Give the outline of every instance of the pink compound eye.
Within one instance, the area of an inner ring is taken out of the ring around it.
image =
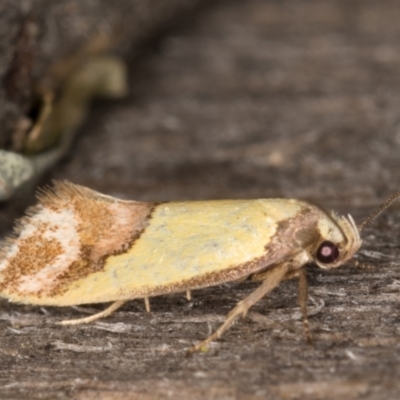
[[[333,243],[329,241],[325,241],[323,242],[322,242],[317,251],[316,256],[317,260],[322,263],[325,264],[334,263],[332,262],[336,261],[339,256],[339,250],[337,246]]]

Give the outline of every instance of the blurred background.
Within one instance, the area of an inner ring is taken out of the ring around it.
[[[303,198],[340,212],[351,213],[359,222],[386,197],[399,189],[400,147],[400,6],[396,0],[220,0],[171,0],[162,3],[154,0],[92,1],[25,1],[0,0],[0,185],[3,200],[0,210],[0,231],[3,236],[30,202],[36,184],[46,184],[52,179],[66,179],[121,198],[143,200],[280,197]],[[136,398],[164,398],[167,389],[173,398],[339,398],[396,399],[400,392],[396,371],[399,364],[399,273],[396,259],[400,221],[396,205],[365,236],[366,248],[360,257],[373,265],[361,271],[353,267],[323,277],[320,271],[311,269],[311,285],[325,300],[324,314],[312,320],[320,340],[313,349],[302,342],[301,324],[287,323],[298,335],[285,340],[256,324],[241,322],[227,336],[219,353],[183,361],[176,349],[186,347],[180,340],[199,340],[199,325],[204,334],[209,313],[225,314],[247,291],[205,291],[206,301],[192,311],[177,298],[158,302],[160,312],[170,312],[171,328],[155,339],[154,332],[133,341],[129,333],[101,335],[92,327],[78,327],[66,330],[50,327],[36,329],[60,340],[86,346],[79,355],[76,369],[71,367],[77,352],[57,349],[52,338],[47,341],[36,330],[24,336],[31,359],[27,360],[19,346],[21,337],[6,330],[4,341],[14,351],[6,356],[14,377],[17,373],[16,354],[29,366],[43,364],[47,390],[63,399],[76,376],[87,379],[75,385],[76,398],[89,398],[110,389],[115,395],[102,398]],[[296,307],[296,284],[289,281],[283,290],[260,310]],[[4,393],[17,399],[38,376],[36,372],[23,381],[15,376],[14,385]],[[70,366],[64,384],[54,382],[54,351]],[[113,350],[106,351],[111,364],[97,358],[87,348],[113,342]],[[188,318],[195,312],[203,317],[203,325],[189,324],[178,338],[185,314]],[[9,368],[0,378],[5,386],[11,383]],[[141,321],[146,332],[150,318],[143,315]],[[11,313],[21,311],[21,307],[7,305]],[[127,358],[122,350],[129,347]]]

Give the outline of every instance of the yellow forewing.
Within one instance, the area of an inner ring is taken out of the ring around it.
[[[205,275],[216,273],[253,260],[264,255],[271,239],[275,233],[279,222],[292,218],[304,207],[304,203],[294,200],[272,199],[270,200],[239,200],[165,203],[157,206],[153,212],[149,224],[139,237],[125,253],[108,257],[102,270],[91,274],[79,280],[71,282],[65,292],[48,299],[42,298],[41,303],[64,305],[89,303],[143,297],[154,292],[154,288],[162,286],[167,293],[173,291],[173,287],[194,278],[200,278]],[[26,299],[21,300],[38,304],[38,299]]]

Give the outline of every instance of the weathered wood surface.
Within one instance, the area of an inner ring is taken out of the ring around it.
[[[305,198],[344,213],[351,213],[359,222],[388,195],[399,189],[400,145],[399,122],[400,86],[400,9],[396,0],[284,1],[247,0],[218,2],[187,27],[166,37],[155,52],[132,69],[130,98],[117,104],[103,103],[93,110],[70,159],[52,173],[52,178],[68,179],[119,197],[154,200],[285,196]],[[182,399],[399,399],[400,338],[399,206],[394,206],[363,232],[365,243],[357,258],[361,266],[347,265],[333,272],[309,268],[310,292],[316,304],[310,301],[310,321],[314,339],[312,347],[305,343],[296,302],[296,281],[285,282],[205,353],[185,359],[184,350],[216,328],[234,304],[252,290],[254,284],[244,283],[198,291],[188,303],[183,294],[152,299],[152,314],[147,314],[141,301],[133,301],[110,318],[88,326],[58,327],[54,322],[82,315],[75,309],[41,308],[13,305],[3,302],[0,317],[0,398],[151,399],[171,398]],[[17,213],[13,204],[1,209],[3,230]],[[84,307],[99,310],[102,306]]]
[[[133,55],[139,51],[144,42],[152,39],[169,25],[174,18],[198,4],[198,0],[171,0],[164,2],[149,0],[125,0],[119,1],[97,0],[93,1],[49,0],[34,0],[24,1],[0,0],[0,35],[1,39],[0,60],[0,147],[19,151],[30,127],[35,121],[35,115],[41,99],[46,91],[57,91],[68,74],[88,58],[94,55],[112,52],[124,56]]]

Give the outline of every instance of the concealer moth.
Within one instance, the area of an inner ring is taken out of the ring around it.
[[[141,298],[145,300],[146,310],[150,310],[149,297],[176,292],[186,292],[189,299],[192,290],[248,278],[262,281],[261,285],[233,308],[222,325],[210,336],[188,350],[193,352],[207,347],[210,342],[219,338],[240,315],[245,315],[248,309],[286,278],[299,277],[299,300],[302,311],[306,336],[310,339],[307,317],[307,282],[304,266],[313,261],[324,270],[339,267],[353,256],[362,244],[359,231],[400,196],[400,191],[392,196],[363,223],[357,227],[350,215],[344,217],[329,213],[308,202],[291,199],[228,200],[154,203],[120,200],[68,182],[55,182],[53,188],[38,191],[38,204],[28,209],[25,217],[18,221],[13,234],[2,246],[0,252],[0,295],[14,302],[36,305],[69,306],[93,303],[114,302],[103,311],[85,318],[60,322],[65,325],[91,322],[111,314],[129,300]]]

